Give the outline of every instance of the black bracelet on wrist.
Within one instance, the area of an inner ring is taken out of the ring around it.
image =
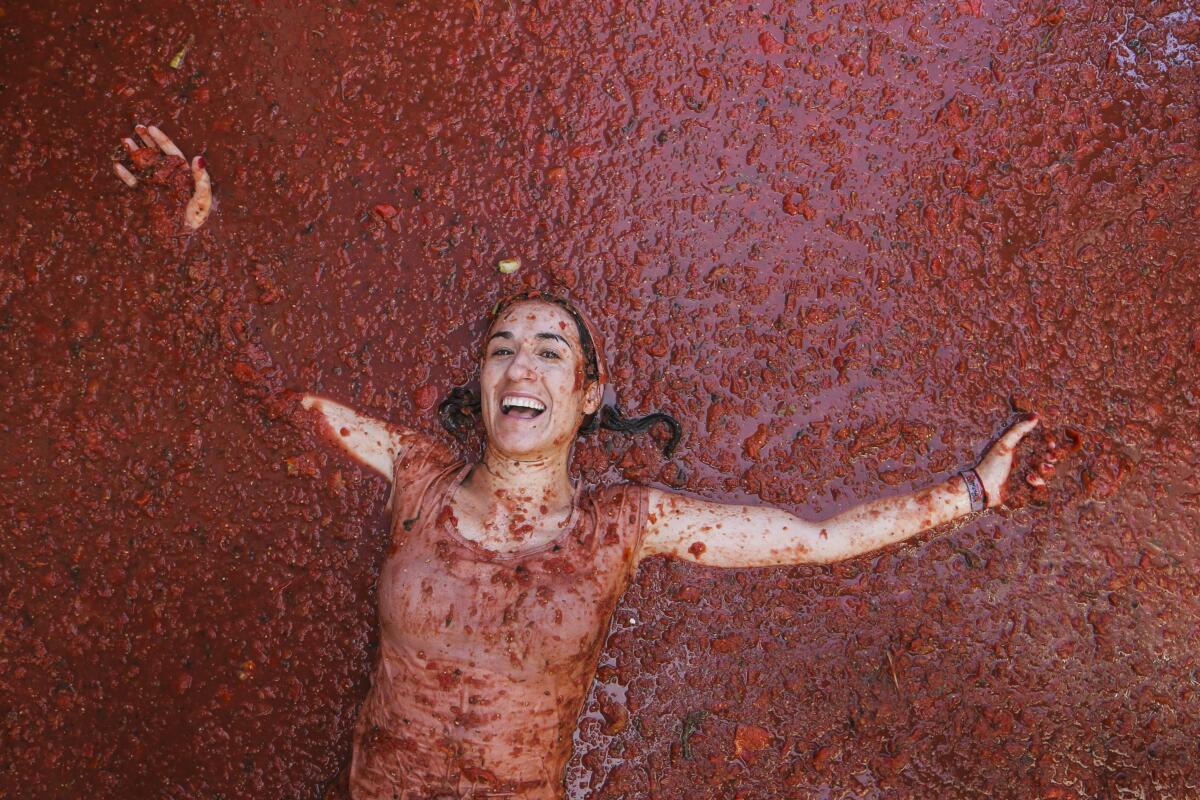
[[[982,511],[987,508],[988,501],[986,491],[976,470],[974,468],[961,472],[960,474],[967,488],[970,499],[972,512]]]

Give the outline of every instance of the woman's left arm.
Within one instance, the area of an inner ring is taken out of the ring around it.
[[[651,492],[648,525],[638,559],[660,554],[717,567],[748,567],[833,562],[860,555],[908,538],[969,513],[973,505],[964,478],[956,476],[940,484],[905,495],[867,502],[820,522],[809,522],[779,508],[720,504],[652,488]],[[976,469],[986,494],[988,507],[999,506],[1018,442],[1039,423],[1036,417],[1014,424],[987,452]]]

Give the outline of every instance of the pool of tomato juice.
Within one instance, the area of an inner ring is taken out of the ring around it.
[[[662,460],[653,437],[604,435],[581,442],[575,464],[586,481],[637,480],[721,501],[767,503],[819,518],[863,500],[941,480],[973,462],[1017,409],[1037,410],[1046,421],[1019,458],[1013,506],[838,565],[727,571],[651,558],[621,602],[579,723],[566,781],[571,798],[982,797],[1185,797],[1198,793],[1197,583],[1200,164],[1197,160],[1198,16],[1190,2],[692,3],[221,2],[161,7],[68,1],[0,6],[0,256],[0,626],[0,795],[15,797],[317,797],[345,764],[376,646],[374,584],[385,550],[387,485],[321,441],[292,393],[316,390],[380,417],[434,431],[436,401],[471,376],[483,318],[498,298],[524,286],[558,287],[583,301],[609,339],[615,397],[627,412],[670,411],[686,431],[676,457]],[[127,190],[109,167],[135,122],[155,123],[212,171],[217,208],[190,240],[165,225],[187,194],[176,182]],[[1018,488],[1048,436],[1079,444],[1040,493]],[[507,256],[523,259],[512,276],[495,270]]]

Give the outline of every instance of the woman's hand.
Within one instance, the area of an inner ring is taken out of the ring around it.
[[[987,496],[989,508],[997,507],[1003,502],[1006,483],[1013,464],[1015,449],[1022,438],[1037,426],[1041,420],[1035,415],[1028,419],[1015,423],[988,449],[983,458],[975,468],[983,484]]]
[[[187,159],[171,139],[154,126],[137,125],[135,131],[143,144],[139,144],[130,137],[122,140],[133,165],[151,184],[171,184],[174,173],[188,164]],[[208,218],[212,204],[211,182],[203,157],[197,156],[189,162],[194,190],[184,212],[183,223],[188,232],[198,229]],[[114,173],[131,188],[138,186],[139,178],[122,163],[114,161]]]

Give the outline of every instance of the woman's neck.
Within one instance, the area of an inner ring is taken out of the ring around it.
[[[528,460],[514,459],[495,451],[489,443],[485,448],[482,461],[471,473],[465,482],[472,493],[497,511],[556,516],[571,507],[575,491],[568,476],[569,451],[550,457]]]

